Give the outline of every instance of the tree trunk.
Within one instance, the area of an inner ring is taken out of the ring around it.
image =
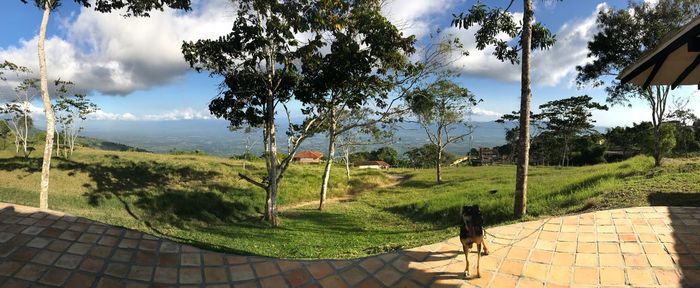
[[[323,205],[325,201],[327,196],[328,184],[334,156],[335,152],[336,131],[336,123],[334,117],[333,109],[331,109],[330,114],[331,120],[331,124],[329,128],[329,134],[328,141],[329,139],[328,151],[328,155],[326,161],[324,172],[322,176],[322,182],[320,194],[319,210],[323,210]]]
[[[57,131],[55,132],[56,136],[56,140],[55,138],[56,146],[56,156],[59,157],[60,155],[60,133]]]
[[[661,123],[660,121],[657,121],[654,126],[654,145],[653,156],[655,163],[655,167],[657,167],[661,166],[662,159],[660,143]]]
[[[49,187],[50,167],[52,154],[54,131],[54,114],[51,106],[51,102],[48,90],[48,79],[45,55],[45,42],[46,30],[50,12],[50,1],[46,1],[44,8],[40,29],[38,44],[39,63],[40,73],[40,89],[42,101],[45,109],[46,123],[46,136],[45,143],[42,166],[40,192],[40,209],[48,209],[48,197]]]
[[[265,150],[267,158],[266,164],[268,177],[266,193],[265,214],[265,219],[274,226],[278,226],[277,211],[277,203],[278,183],[277,179],[278,173],[276,135],[276,130],[274,118],[274,100],[271,91],[269,96],[268,94],[266,111],[265,132],[266,145]]]
[[[441,174],[441,167],[442,149],[444,149],[440,146],[438,146],[437,156],[436,163],[436,181],[439,185],[440,184],[442,183]]]
[[[520,140],[520,157],[518,157],[518,162],[516,172],[516,182],[514,208],[514,216],[518,219],[523,217],[527,212],[527,189],[529,161],[530,139],[529,140],[530,104],[531,93],[530,86],[530,65],[531,43],[531,24],[533,13],[532,0],[524,0],[524,7],[523,26],[521,39],[522,57],[521,96],[519,142]]]
[[[344,148],[344,152],[345,166],[347,180],[349,181],[351,176],[350,172],[349,155],[349,148],[345,147],[347,148]]]

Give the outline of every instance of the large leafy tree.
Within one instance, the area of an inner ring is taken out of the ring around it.
[[[30,2],[43,11],[39,32],[38,43],[38,53],[40,80],[40,93],[45,112],[46,124],[46,134],[42,165],[40,192],[40,209],[48,209],[48,198],[50,167],[55,129],[55,119],[48,88],[48,80],[46,63],[45,48],[46,29],[51,12],[59,8],[62,3],[68,0],[20,0],[21,2],[26,3]],[[190,9],[190,0],[98,0],[93,3],[89,0],[72,0],[76,3],[86,8],[93,7],[96,11],[104,13],[110,12],[116,10],[121,10],[124,16],[149,16],[149,11],[156,9],[161,10],[165,7],[188,10]]]
[[[570,164],[570,143],[572,139],[582,133],[591,132],[594,127],[595,120],[591,118],[593,110],[608,110],[608,107],[592,101],[591,97],[587,95],[582,95],[548,102],[539,106],[541,114],[544,118],[544,124],[546,129],[552,132],[559,143],[562,150],[562,155],[560,165],[567,166]]]
[[[430,85],[424,89],[416,89],[408,95],[406,100],[411,111],[417,121],[426,132],[429,141],[437,150],[433,160],[436,164],[436,182],[441,184],[442,180],[441,165],[443,152],[448,145],[461,141],[472,133],[472,128],[468,120],[471,110],[478,102],[473,94],[468,90],[449,80],[442,79]],[[457,125],[465,125],[465,132],[455,132]]]
[[[254,126],[262,128],[265,160],[266,164],[266,175],[262,180],[240,173],[240,177],[266,191],[266,197],[264,217],[274,226],[278,226],[277,209],[277,201],[279,184],[297,149],[304,140],[318,130],[320,125],[316,118],[312,117],[299,124],[289,124],[289,151],[284,157],[278,158],[276,118],[277,108],[282,107],[288,112],[286,104],[293,98],[293,92],[300,87],[303,75],[299,70],[298,64],[309,58],[316,56],[322,46],[322,33],[330,30],[327,24],[335,23],[326,18],[335,9],[342,9],[343,1],[312,1],[242,0],[236,1],[237,11],[231,32],[214,40],[199,40],[195,42],[185,42],[182,47],[185,60],[198,71],[207,70],[212,74],[223,78],[221,93],[209,103],[209,109],[216,116],[228,120],[232,127]],[[305,41],[297,38],[302,34],[309,36]],[[306,114],[313,112],[305,109]]]
[[[324,172],[322,178],[319,209],[323,209],[323,204],[327,194],[329,179],[338,137],[354,129],[371,126],[393,119],[396,111],[392,111],[394,101],[387,101],[389,92],[393,90],[399,76],[412,69],[406,58],[414,51],[413,45],[416,37],[403,37],[402,33],[381,14],[381,2],[376,0],[329,1],[329,4],[319,0],[319,5],[329,6],[323,8],[329,30],[322,44],[330,49],[329,53],[316,52],[302,59],[302,69],[301,74],[304,79],[295,92],[296,96],[322,125],[323,129],[327,133],[328,147]],[[368,111],[371,107],[376,107],[374,111]]]
[[[639,99],[645,102],[650,106],[652,114],[651,121],[654,132],[654,143],[652,152],[656,166],[661,165],[665,147],[662,126],[668,115],[667,108],[667,102],[671,88],[670,85],[655,85],[647,87],[643,87],[632,84],[623,84],[610,76],[616,76],[625,68],[641,57],[644,52],[654,48],[658,45],[665,35],[677,30],[700,13],[700,2],[693,0],[661,0],[656,3],[630,1],[628,7],[619,9],[609,9],[600,11],[597,20],[599,31],[588,44],[589,51],[588,56],[595,59],[589,63],[577,67],[578,74],[577,81],[579,85],[604,86],[608,94],[607,102],[613,105],[631,105],[631,100]]]
[[[517,23],[511,10],[515,1],[511,0],[505,8],[496,7],[490,8],[479,2],[475,4],[465,13],[455,15],[451,25],[461,28],[467,29],[478,24],[479,28],[475,35],[477,49],[482,50],[490,46],[495,47],[494,56],[501,61],[508,61],[514,64],[521,63],[521,90],[519,144],[520,156],[517,160],[515,196],[514,207],[514,217],[519,218],[526,214],[527,202],[527,189],[530,143],[529,136],[531,87],[531,51],[537,49],[547,49],[555,43],[555,36],[539,22],[534,22],[534,10],[532,0],[523,0],[523,18],[521,22]],[[512,44],[500,36],[505,34],[516,40]]]

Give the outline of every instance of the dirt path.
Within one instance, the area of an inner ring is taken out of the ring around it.
[[[403,183],[408,177],[404,175],[390,174],[385,174],[389,179],[393,180],[392,182],[387,184],[372,188],[373,189],[378,189],[389,188],[397,186]],[[279,207],[279,211],[283,212],[286,211],[293,210],[309,206],[315,205],[317,206],[319,202],[317,199],[313,201],[302,202],[291,205],[287,205]],[[341,203],[354,201],[355,197],[363,191],[360,192],[339,197],[328,198],[325,200],[325,204],[337,203]]]

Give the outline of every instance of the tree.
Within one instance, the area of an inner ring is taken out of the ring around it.
[[[371,0],[342,1],[325,16],[330,20],[328,35],[324,38],[323,45],[331,49],[328,53],[314,53],[302,60],[302,73],[305,80],[294,93],[317,118],[327,136],[328,146],[320,193],[319,210],[321,210],[327,194],[330,173],[334,158],[338,137],[357,127],[372,126],[379,122],[389,121],[399,111],[392,111],[394,101],[387,101],[389,92],[393,90],[398,76],[411,68],[406,57],[414,52],[415,36],[404,37],[400,31],[381,14],[381,1]],[[376,111],[366,111],[371,107],[376,107]],[[351,121],[340,121],[345,118]]]
[[[68,81],[56,80],[54,84],[57,88],[55,94],[57,98],[56,102],[52,107],[56,114],[56,119],[59,125],[59,129],[56,129],[56,153],[60,156],[61,149],[60,145],[61,135],[63,135],[63,157],[71,157],[75,148],[75,141],[84,128],[84,122],[89,114],[95,112],[99,109],[96,104],[92,103],[85,94],[76,94],[69,96],[73,83]]]
[[[10,101],[0,108],[0,114],[6,114],[9,118],[5,119],[15,138],[15,153],[19,154],[20,147],[22,147],[24,157],[28,157],[31,152],[28,146],[29,135],[33,127],[33,121],[30,108],[31,102],[36,96],[38,79],[29,78],[27,75],[31,73],[28,68],[6,61],[0,64],[0,81],[7,81],[5,73],[10,72],[16,77],[19,83],[16,87],[7,90],[12,90],[12,96],[8,97]]]
[[[40,80],[40,93],[44,108],[46,121],[46,135],[42,166],[40,190],[40,209],[48,209],[48,196],[49,186],[50,164],[52,155],[55,120],[48,89],[48,76],[46,64],[45,45],[46,31],[50,13],[58,8],[61,4],[61,0],[33,0],[35,6],[43,11],[39,32],[38,43],[38,53]],[[161,10],[165,7],[188,10],[190,9],[190,0],[99,0],[94,3],[94,9],[99,12],[105,13],[120,9],[127,8],[123,16],[149,16],[149,11],[156,9]],[[86,8],[92,7],[91,0],[75,0],[73,1]],[[19,0],[26,4],[30,0]]]
[[[230,33],[213,40],[199,40],[195,42],[184,42],[182,48],[185,60],[199,72],[206,69],[212,75],[223,76],[222,92],[209,103],[209,110],[216,116],[228,120],[233,127],[253,126],[262,128],[267,175],[264,179],[258,180],[240,172],[239,177],[266,191],[265,211],[264,218],[274,226],[279,224],[277,216],[277,200],[280,182],[298,148],[306,138],[318,131],[320,125],[314,116],[307,117],[301,124],[293,124],[286,104],[305,79],[297,64],[304,63],[305,59],[315,57],[323,43],[322,34],[336,27],[327,27],[334,22],[326,16],[346,2],[336,1],[331,2],[260,0],[243,0],[236,3],[237,13]],[[290,119],[288,131],[289,142],[287,155],[278,160],[275,119],[277,110],[281,105]],[[305,33],[310,36],[308,40],[300,41],[296,36]],[[303,112],[308,116],[314,112],[306,108]],[[303,104],[308,100],[301,98]]]
[[[517,25],[510,10],[515,0],[511,0],[505,9],[497,8],[488,8],[483,4],[478,2],[472,6],[466,14],[455,15],[451,25],[461,28],[467,29],[475,25],[480,26],[475,35],[477,49],[482,50],[489,46],[495,46],[494,56],[501,61],[509,61],[513,64],[521,63],[521,88],[519,149],[522,153],[517,162],[514,210],[514,217],[520,218],[527,213],[527,187],[530,143],[529,137],[531,86],[530,68],[531,64],[531,51],[537,49],[547,49],[555,43],[555,36],[539,22],[534,22],[534,12],[532,0],[523,0],[523,18],[521,24]],[[520,37],[518,42],[510,43],[502,38],[503,33],[512,38]],[[517,57],[520,51],[522,57]]]
[[[662,162],[663,146],[662,124],[667,117],[667,100],[671,89],[670,85],[638,86],[630,83],[623,85],[617,80],[612,80],[606,83],[610,76],[616,76],[626,67],[634,63],[646,51],[655,48],[666,35],[680,28],[700,13],[700,2],[693,0],[662,0],[657,3],[629,1],[629,7],[622,9],[609,9],[600,11],[597,20],[599,31],[588,44],[589,51],[588,56],[596,60],[576,68],[578,72],[577,81],[578,85],[605,86],[608,94],[607,102],[613,105],[630,104],[630,99],[640,99],[646,102],[651,107],[652,113],[651,123],[654,129],[654,146],[652,154],[655,160],[655,165],[660,166]]]
[[[503,114],[498,120],[494,121],[503,125],[505,130],[505,139],[509,146],[510,144],[510,149],[512,156],[515,160],[519,159],[520,151],[519,142],[520,144],[520,128],[519,124],[520,118],[520,112],[514,111],[509,114]],[[529,136],[530,144],[531,145],[536,137],[542,133],[544,128],[542,123],[543,115],[530,112]]]
[[[410,149],[404,153],[408,161],[409,166],[415,168],[435,168],[437,163],[434,161],[437,157],[438,151],[438,146],[430,143],[416,148]],[[442,151],[441,164],[448,164],[453,162],[456,158],[456,156],[446,151]]]
[[[7,122],[3,120],[0,120],[0,138],[2,138],[3,144],[3,150],[7,148],[6,145],[7,139],[12,132]]]
[[[689,150],[700,148],[700,142],[696,140],[695,130],[692,126],[698,119],[691,109],[687,108],[690,99],[685,99],[677,98],[674,102],[675,110],[669,114],[669,119],[675,121],[677,136],[677,147],[687,158]]]
[[[478,102],[470,91],[449,80],[442,79],[435,82],[424,89],[420,88],[415,90],[408,95],[406,100],[410,110],[415,117],[417,122],[422,126],[428,137],[429,142],[437,147],[437,152],[434,159],[436,170],[436,181],[438,184],[442,182],[441,173],[442,153],[447,145],[461,141],[473,132],[472,126],[468,123],[467,119],[471,113],[471,110]],[[462,133],[454,134],[456,125],[463,124],[468,132]]]
[[[582,133],[591,132],[594,127],[595,120],[591,118],[591,110],[608,110],[608,107],[592,101],[590,96],[584,95],[582,96],[577,96],[564,99],[551,101],[539,106],[542,115],[544,119],[544,124],[547,129],[554,133],[555,137],[559,139],[562,149],[562,157],[560,163],[561,166],[569,166],[570,160],[570,142],[573,138]]]
[[[378,149],[372,152],[373,158],[378,161],[383,161],[391,165],[391,166],[395,166],[398,162],[399,161],[399,157],[398,153],[394,148],[387,146]]]

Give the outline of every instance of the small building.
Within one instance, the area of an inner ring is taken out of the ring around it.
[[[483,147],[479,147],[479,163],[482,164],[492,164],[499,161],[500,157],[497,149],[487,148]]]
[[[296,153],[293,158],[293,162],[306,163],[319,163],[321,162],[323,157],[323,153],[322,152],[314,151],[302,151],[297,153]]]
[[[386,169],[390,168],[390,165],[384,161],[358,161],[353,163],[353,166],[359,169]]]

